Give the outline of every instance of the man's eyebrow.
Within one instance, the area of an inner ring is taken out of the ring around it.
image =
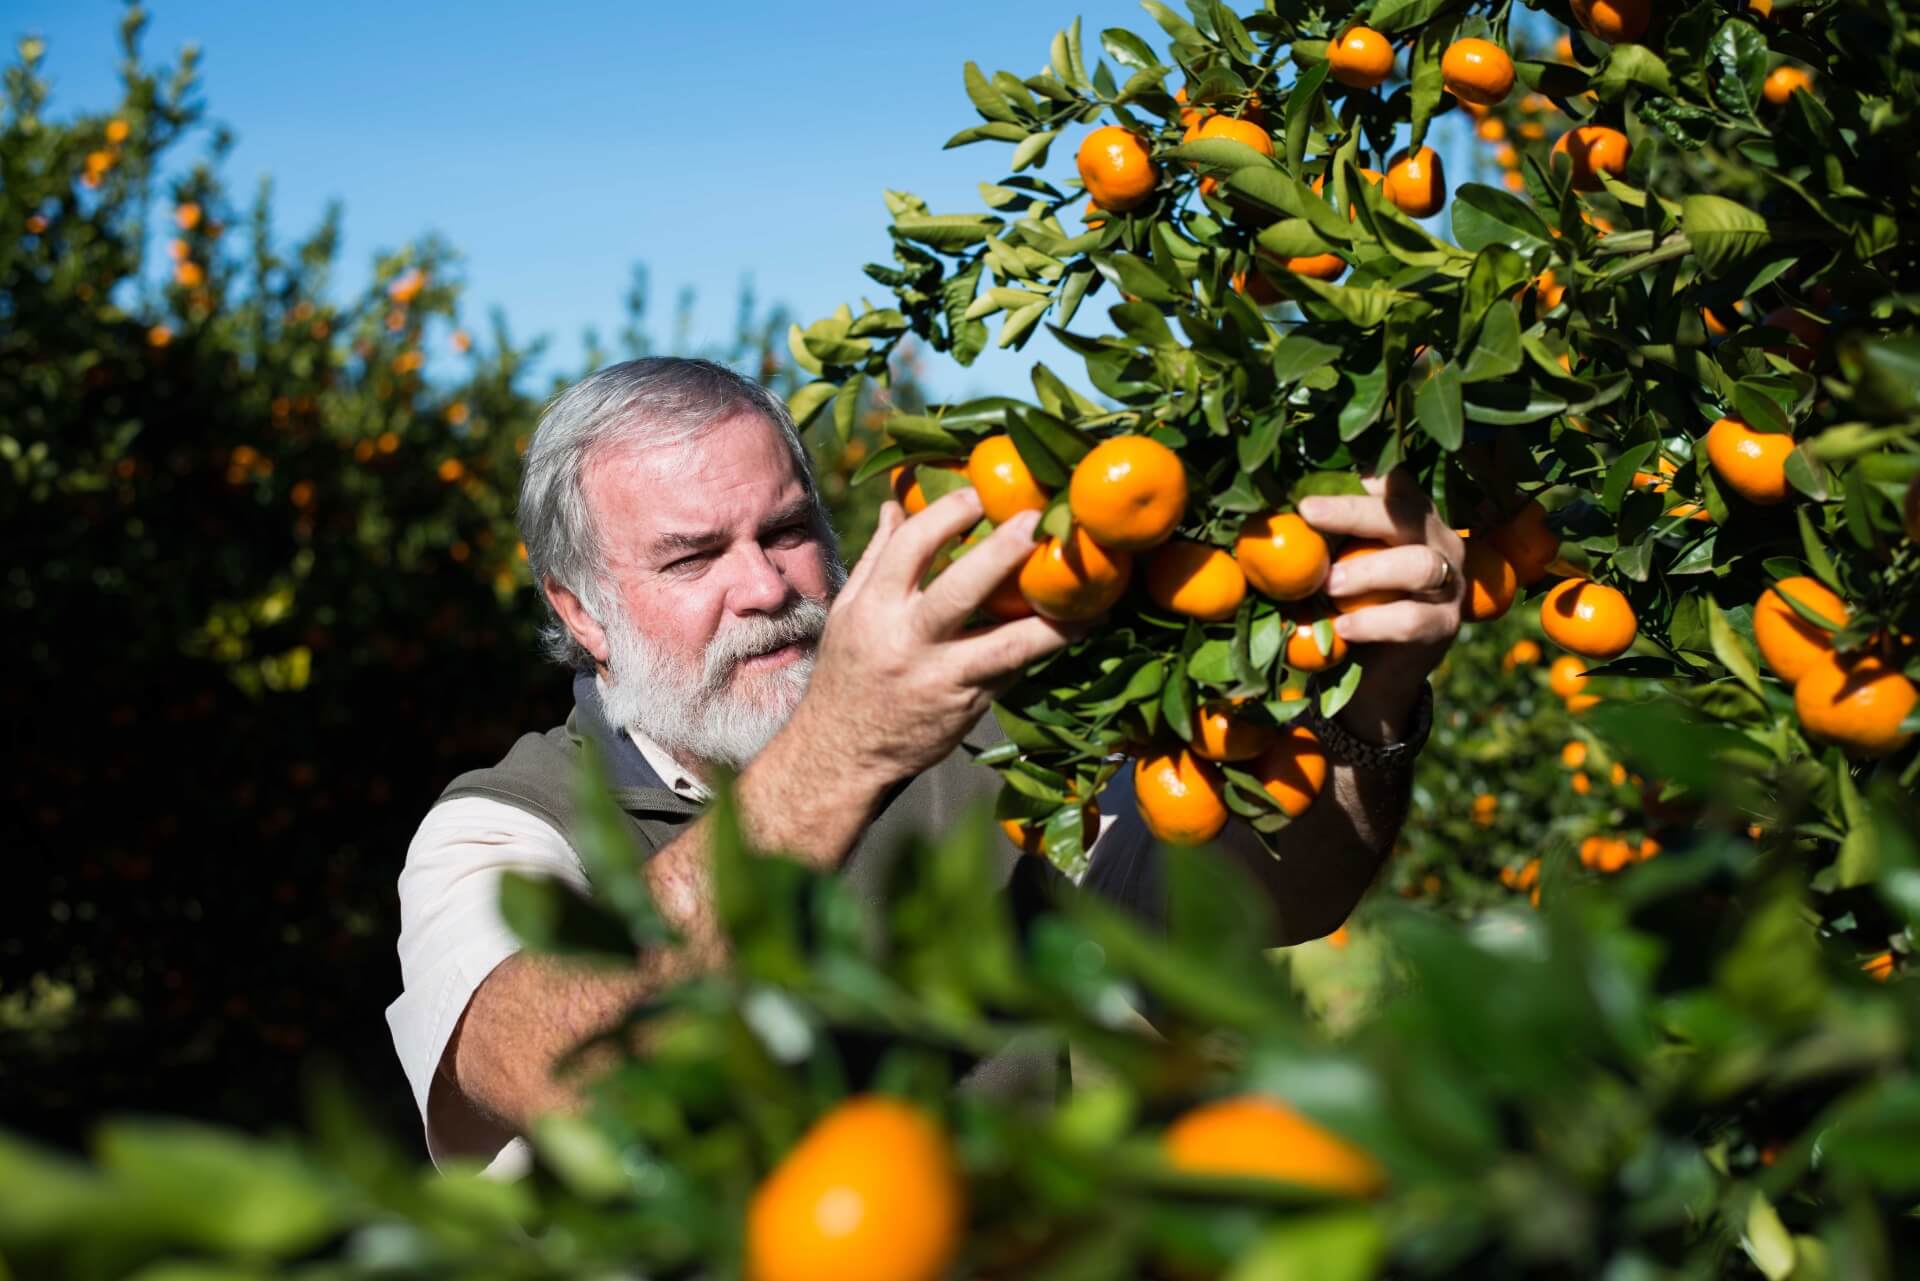
[[[724,531],[713,530],[691,533],[668,533],[657,536],[652,542],[650,550],[655,557],[682,552],[697,552],[709,550],[725,544],[730,536]],[[810,520],[812,516],[813,500],[803,495],[771,514],[762,522],[760,533],[764,536],[797,521]]]

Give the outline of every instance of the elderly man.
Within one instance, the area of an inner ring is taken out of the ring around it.
[[[705,802],[716,771],[735,771],[739,816],[754,844],[851,877],[859,893],[878,895],[904,832],[939,829],[991,797],[998,783],[964,751],[998,739],[988,704],[1014,672],[1071,640],[1070,628],[1036,617],[976,630],[964,625],[989,593],[1031,550],[1036,513],[1009,520],[922,590],[923,573],[940,546],[981,518],[971,489],[947,495],[910,519],[889,502],[859,566],[845,574],[793,423],[776,394],[712,362],[653,357],[602,369],[554,399],[527,452],[518,516],[531,567],[551,613],[551,652],[575,670],[576,709],[565,727],[523,737],[499,765],[457,778],[421,823],[400,878],[403,992],[387,1013],[435,1158],[483,1158],[504,1172],[522,1163],[529,1120],[576,1101],[579,1082],[555,1077],[558,1060],[663,985],[727,962],[711,895]],[[1338,630],[1368,648],[1364,682],[1337,722],[1319,725],[1336,765],[1319,803],[1284,833],[1289,856],[1275,860],[1236,819],[1220,844],[1254,872],[1274,903],[1280,944],[1315,937],[1337,927],[1371,881],[1405,814],[1409,759],[1426,730],[1425,678],[1458,629],[1461,545],[1411,486],[1370,484],[1372,495],[1307,499],[1301,513],[1319,528],[1399,545],[1336,567],[1326,589],[1337,596],[1389,589],[1409,599],[1340,617]],[[521,952],[496,910],[500,874],[514,868],[588,884],[575,850],[574,769],[583,741],[598,745],[645,859],[644,879],[684,944],[638,955],[630,972],[586,971]],[[1125,797],[1123,770],[1092,851],[1088,883],[1151,920],[1159,913],[1158,850]],[[1035,1056],[1011,1053],[974,1073],[986,1089],[1032,1085]],[[1007,847],[1001,868],[1011,884],[1053,873]]]

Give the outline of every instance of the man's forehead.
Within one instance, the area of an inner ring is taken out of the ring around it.
[[[661,533],[694,534],[745,519],[757,519],[806,495],[804,483],[778,429],[762,415],[748,413],[721,420],[688,441],[663,444],[635,443],[616,445],[591,460],[584,480],[587,499],[604,530],[619,529],[626,540],[649,538]]]

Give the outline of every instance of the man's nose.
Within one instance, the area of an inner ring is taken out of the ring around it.
[[[753,545],[744,550],[737,562],[737,575],[729,593],[729,607],[735,614],[758,613],[776,613],[786,605],[795,590],[763,546]]]

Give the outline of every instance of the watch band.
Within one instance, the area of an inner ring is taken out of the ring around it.
[[[1433,698],[1431,685],[1423,683],[1421,695],[1414,709],[1411,723],[1401,740],[1384,744],[1369,743],[1350,731],[1333,719],[1324,717],[1311,704],[1305,718],[1308,726],[1319,740],[1327,756],[1338,762],[1359,768],[1388,772],[1410,772],[1415,758],[1424,746],[1432,728]]]

